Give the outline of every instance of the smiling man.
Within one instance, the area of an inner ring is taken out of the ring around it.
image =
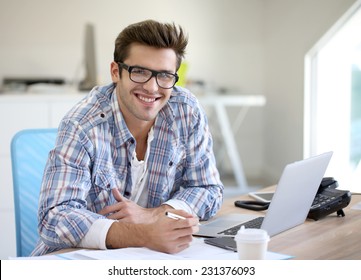
[[[96,87],[67,114],[60,123],[55,147],[50,153],[44,173],[38,212],[40,239],[32,255],[40,255],[65,248],[76,247],[105,249],[109,248],[144,247],[168,253],[176,253],[188,247],[192,239],[192,234],[198,230],[198,220],[206,220],[215,215],[221,206],[223,191],[213,152],[213,144],[206,117],[195,96],[185,89],[175,85],[178,79],[177,72],[185,53],[187,39],[182,28],[175,25],[148,20],[127,26],[118,36],[115,43],[114,60],[109,67],[113,84]],[[167,211],[183,216],[185,219],[172,219],[165,215]]]

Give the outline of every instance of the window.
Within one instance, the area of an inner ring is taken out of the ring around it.
[[[340,188],[361,192],[361,61],[361,14],[361,1],[357,1],[349,10],[310,51],[305,57],[305,89],[304,156],[307,157],[331,150],[334,154],[327,171],[326,176],[332,176],[339,181]]]

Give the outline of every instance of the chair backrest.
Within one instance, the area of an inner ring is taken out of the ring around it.
[[[37,217],[39,196],[42,178],[49,151],[54,147],[57,131],[57,129],[28,129],[22,130],[15,134],[11,142],[11,154],[15,211],[16,233],[16,238],[17,256],[29,256],[36,244],[38,239],[38,221]]]

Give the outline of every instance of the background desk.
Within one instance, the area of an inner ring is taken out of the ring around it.
[[[264,106],[266,102],[265,96],[260,95],[226,95],[212,94],[198,97],[198,98],[202,106],[209,106],[214,108],[218,122],[219,127],[221,131],[221,136],[223,140],[223,144],[229,157],[234,176],[238,187],[244,191],[245,191],[248,186],[239,152],[236,144],[235,135],[239,129],[249,108],[254,107]],[[227,107],[239,107],[240,109],[235,119],[231,122],[227,113]],[[221,159],[217,158],[217,161],[221,162]]]
[[[293,256],[297,259],[312,260],[324,260],[328,259],[343,260],[361,260],[361,210],[352,209],[353,206],[361,202],[361,195],[353,195],[350,204],[344,209],[345,217],[337,217],[335,213],[317,221],[307,219],[305,223],[289,230],[272,237],[270,241],[268,249],[271,251]],[[251,200],[246,194],[245,196],[238,197],[226,200],[219,214],[220,215],[231,213],[250,213],[254,214],[258,212],[235,207],[234,200]]]

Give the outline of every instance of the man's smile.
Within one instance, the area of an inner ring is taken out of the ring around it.
[[[156,98],[157,97],[147,97],[142,95],[136,94],[135,95],[136,97],[142,101],[146,103],[153,103],[159,99],[160,99],[160,97]]]

